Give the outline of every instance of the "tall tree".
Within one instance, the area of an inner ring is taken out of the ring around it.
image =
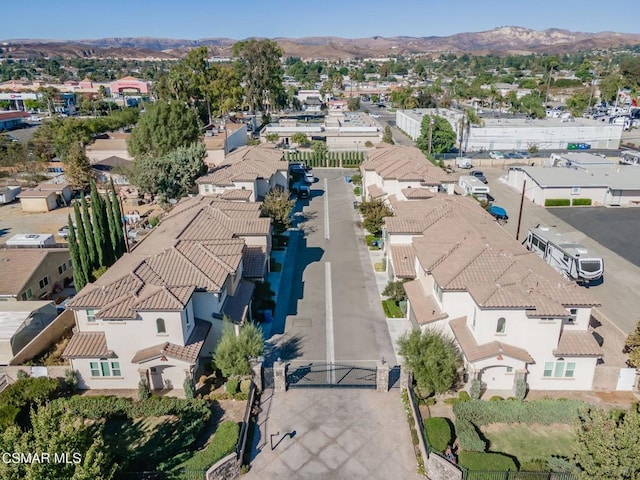
[[[461,356],[453,341],[440,332],[433,330],[422,331],[417,329],[405,334],[399,339],[400,354],[405,360],[408,366],[412,369],[417,383],[421,390],[426,396],[443,393],[449,390],[454,386],[457,379],[457,370],[461,363]]]
[[[431,128],[431,153],[445,153],[450,151],[456,144],[456,135],[448,121],[444,118],[439,116],[433,116],[434,123],[431,127],[431,116],[425,115],[421,124],[421,134],[417,141],[417,146],[424,152],[429,151],[429,131]]]
[[[216,348],[213,359],[214,366],[222,371],[223,375],[228,376],[246,375],[250,373],[250,360],[257,357],[262,354],[264,347],[264,341],[261,329],[252,323],[248,323],[242,326],[237,337],[234,328],[229,319],[225,317],[222,336]]]
[[[74,206],[75,221],[77,232],[77,239],[79,254],[80,265],[83,273],[83,277],[90,281],[92,280],[91,274],[93,269],[89,255],[86,236],[80,211],[79,204],[75,201]],[[71,238],[72,229],[70,229],[69,238]]]
[[[95,244],[92,219],[89,212],[88,204],[83,193],[81,199],[82,216],[89,257],[91,261],[91,271],[99,267],[99,263],[98,256]]]
[[[197,141],[200,135],[197,114],[182,102],[174,101],[170,103],[160,101],[153,105],[146,106],[146,112],[142,114],[128,141],[128,152],[137,160],[147,156],[158,158],[166,155],[175,148],[188,145]]]
[[[68,242],[73,269],[74,285],[77,291],[80,291],[89,281],[85,270],[83,269],[80,255],[79,246],[76,235],[74,224],[71,218],[71,214],[68,217],[68,225],[69,231]]]
[[[91,182],[91,208],[92,210],[94,238],[99,260],[99,265],[109,267],[113,262],[113,257],[112,250],[109,243],[108,236],[108,220],[106,214],[106,207],[103,198],[98,192],[95,182]]]
[[[283,54],[276,42],[268,39],[260,40],[252,39],[235,43],[233,47],[233,54],[238,60],[238,66],[242,76],[242,80],[244,84],[246,101],[251,110],[268,111],[285,105],[286,96],[283,84],[283,71],[280,60]]]
[[[122,213],[121,213],[119,200],[112,178],[110,181],[109,194],[111,197],[112,215],[115,221],[115,225],[117,238],[117,244],[118,258],[123,255],[126,251],[126,246],[124,236],[122,217]]]
[[[113,215],[113,207],[111,204],[111,198],[108,191],[104,198],[105,207],[107,216],[107,221],[109,233],[108,243],[108,247],[111,252],[111,256],[114,262],[118,259],[120,255],[118,243],[117,231],[116,224],[116,220]]]
[[[384,129],[382,140],[382,142],[387,143],[392,145],[395,143],[393,139],[392,130],[391,132],[391,127],[387,124]]]
[[[577,435],[577,441],[578,451],[576,455],[577,463],[581,470],[580,478],[585,480],[602,479],[637,480],[640,476],[640,414],[638,410],[638,404],[634,404],[628,411],[622,413],[618,412],[609,412],[599,409],[589,409],[581,414]]]
[[[89,182],[91,178],[91,168],[88,159],[85,154],[83,145],[78,142],[74,142],[69,146],[69,150],[64,158],[65,175],[70,184],[71,184],[78,188],[84,188]]]
[[[295,202],[289,198],[289,192],[286,190],[276,188],[267,193],[261,207],[261,215],[272,219],[275,230],[277,233],[281,233],[289,228],[291,224],[290,214]]]

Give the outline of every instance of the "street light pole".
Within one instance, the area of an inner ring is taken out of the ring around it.
[[[432,133],[435,121],[432,115],[430,118],[429,138],[428,151],[428,155],[431,155],[432,147]]]

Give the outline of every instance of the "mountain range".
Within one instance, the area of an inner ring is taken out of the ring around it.
[[[503,26],[488,31],[456,34],[448,36],[410,37],[405,36],[387,37],[378,36],[353,39],[325,36],[297,38],[274,38],[287,56],[306,58],[326,58],[330,59],[384,57],[391,54],[416,54],[423,53],[437,55],[441,53],[498,54],[560,53],[613,48],[640,44],[640,34],[609,32],[590,33],[576,32],[560,29],[533,30],[515,26]],[[193,48],[206,46],[213,56],[231,56],[231,49],[236,40],[228,38],[207,38],[196,40],[144,37],[114,37],[109,38],[78,40],[52,40],[14,39],[2,41],[0,47],[5,55],[11,54],[14,58],[34,56],[137,58],[180,58]]]

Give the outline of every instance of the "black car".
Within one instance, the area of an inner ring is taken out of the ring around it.
[[[474,170],[470,172],[470,175],[476,178],[485,184],[489,183],[488,182],[488,181],[483,173],[484,172],[482,172],[478,170]]]

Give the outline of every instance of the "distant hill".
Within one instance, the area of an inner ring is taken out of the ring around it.
[[[640,44],[640,34],[608,32],[591,33],[575,32],[559,29],[534,30],[515,26],[506,26],[483,32],[463,33],[441,37],[379,37],[351,39],[334,37],[274,38],[287,55],[305,58],[325,58],[384,57],[390,54],[441,53],[501,54],[514,53],[559,53],[595,49],[601,49]],[[214,56],[230,56],[234,40],[229,38],[207,38],[194,40],[143,37],[109,38],[66,41],[21,39],[5,40],[0,48],[16,57],[37,55],[75,57],[179,58],[192,48],[206,45]]]

